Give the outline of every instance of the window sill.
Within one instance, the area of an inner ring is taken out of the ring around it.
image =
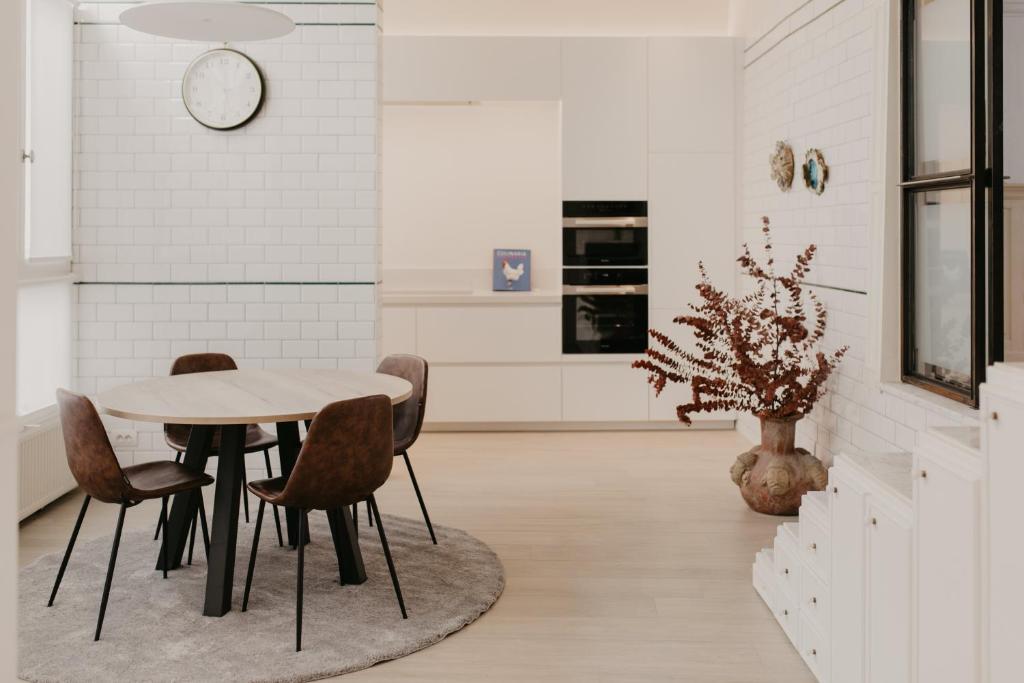
[[[930,411],[937,412],[954,421],[967,425],[978,425],[979,415],[977,410],[965,404],[907,383],[897,382],[885,382],[880,385],[882,393],[908,402]]]

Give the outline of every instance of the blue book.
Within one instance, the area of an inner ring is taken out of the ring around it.
[[[493,259],[493,291],[531,291],[531,251],[522,249],[495,249]]]

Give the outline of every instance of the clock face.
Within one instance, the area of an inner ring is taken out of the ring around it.
[[[201,55],[190,64],[183,78],[182,93],[184,103],[191,116],[203,125],[215,129],[226,130],[242,126],[254,117],[262,104],[264,91],[262,76],[258,68],[245,54],[229,49],[215,49]]]

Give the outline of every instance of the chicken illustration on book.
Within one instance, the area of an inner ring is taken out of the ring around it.
[[[493,260],[493,291],[531,291],[531,251],[523,249],[495,249]]]

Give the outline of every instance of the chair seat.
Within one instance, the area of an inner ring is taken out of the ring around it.
[[[287,482],[287,478],[282,476],[274,478],[254,481],[247,484],[248,490],[262,500],[272,504],[277,500],[283,491]]]
[[[244,453],[249,453],[262,451],[279,445],[276,437],[255,424],[247,425]],[[165,433],[165,441],[170,448],[183,453],[187,447],[187,432],[182,435],[176,431]],[[216,430],[211,449],[210,456],[215,456],[219,446],[220,438],[220,430]]]
[[[195,471],[181,464],[169,461],[156,461],[122,468],[130,486],[129,499],[134,502],[162,497],[212,484],[215,479],[204,473]]]

